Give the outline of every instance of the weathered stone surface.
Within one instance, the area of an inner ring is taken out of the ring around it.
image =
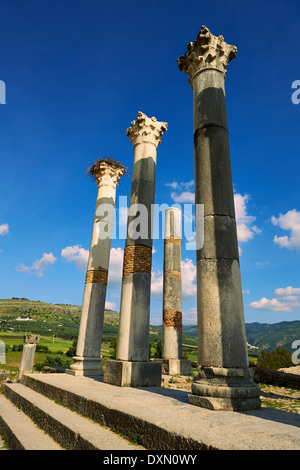
[[[18,376],[18,380],[20,381],[22,377],[23,373],[28,373],[32,372],[33,367],[36,348],[36,342],[29,342],[24,345],[20,362]]]
[[[247,372],[248,366],[242,293],[239,262],[234,203],[224,82],[227,64],[236,56],[236,47],[227,44],[222,36],[215,36],[203,25],[196,40],[188,44],[186,53],[178,59],[179,68],[190,76],[189,81],[193,90],[195,170],[195,203],[204,205],[204,245],[197,253],[197,300],[198,322],[198,362],[201,366],[218,368],[218,372],[207,375],[200,373],[193,385],[190,400],[195,405],[220,409],[242,410],[256,408],[260,404],[258,387],[254,384],[252,375]],[[233,376],[226,387],[221,382],[219,370],[231,369]],[[245,371],[242,382],[239,375],[240,369]]]
[[[120,311],[123,313],[120,319],[118,334],[117,359],[131,361],[147,361],[149,356],[149,333],[150,311],[150,294],[151,278],[149,274],[145,273],[132,273],[122,280],[122,294]]]
[[[28,424],[27,434],[30,435],[30,431],[34,428],[39,431],[40,439],[37,430],[31,441],[31,446],[42,449],[46,450],[51,442],[53,449],[80,450],[112,450],[116,451],[143,450],[142,446],[135,446],[121,436],[91,420],[79,415],[73,411],[54,402],[48,398],[21,384],[7,384],[4,389],[5,394],[17,407],[22,409],[21,417],[25,412]],[[16,416],[20,411],[16,407]],[[18,438],[18,432],[16,432],[16,438]],[[56,442],[52,441],[51,436]],[[47,434],[43,433],[44,430]]]
[[[230,367],[247,367],[248,363],[244,317],[243,312],[243,304],[239,264],[237,260],[223,259],[219,260],[213,259],[197,260],[197,299],[198,321],[198,363],[203,366]]]
[[[108,364],[108,369],[104,376],[104,381],[115,382],[122,386],[139,386],[134,384],[139,383],[149,386],[152,382],[152,376],[148,379],[148,367],[151,372],[153,367],[149,362],[149,335],[152,241],[151,209],[154,202],[157,147],[161,142],[161,137],[167,129],[167,123],[157,121],[155,117],[149,118],[144,113],[138,112],[137,119],[131,123],[131,127],[127,129],[126,133],[133,145],[134,153],[132,178],[127,227],[127,236],[124,254],[122,288],[121,292],[120,315],[116,360]]]
[[[132,362],[134,361],[107,360],[105,366],[105,370],[104,379],[105,383],[122,387],[160,387],[161,383],[162,365],[160,362],[154,361],[144,361]]]
[[[103,371],[100,361],[100,355],[102,339],[105,305],[107,283],[114,212],[116,188],[125,169],[120,163],[112,161],[103,161],[99,160],[88,170],[98,184],[98,190],[89,255],[85,284],[81,317],[76,353],[76,355],[68,373],[78,376],[82,375],[93,376],[97,375],[101,376]]]
[[[217,37],[212,34],[206,26],[202,26],[195,41],[188,44],[186,53],[177,60],[179,69],[190,75],[189,82],[192,86],[195,76],[204,71],[213,69],[222,73],[224,78],[226,73],[226,68],[230,61],[236,57],[237,49],[235,46],[230,45],[225,42],[223,36],[219,36]]]
[[[182,375],[187,376],[191,374],[191,361],[186,359],[163,359],[162,362],[162,374],[171,375],[169,376],[176,375]]]
[[[200,450],[204,449],[229,450],[300,450],[299,418],[296,414],[274,409],[266,408],[243,412],[233,413],[229,411],[216,412],[206,408],[189,404],[188,398],[189,392],[164,388],[142,389],[122,387],[117,387],[84,377],[75,378],[64,374],[31,374],[23,377],[23,383],[35,390],[71,408],[103,425],[111,427],[128,436],[135,435],[141,439],[142,444],[146,449],[163,450]]]
[[[163,346],[162,350],[163,366],[164,373],[183,374],[189,375],[191,372],[191,365],[190,361],[183,361],[182,336],[182,290],[181,267],[181,211],[177,208],[168,208],[165,212],[165,230],[164,253],[163,301]]]
[[[213,126],[199,130],[195,134],[194,140],[195,162],[195,186],[196,184],[195,198],[196,204],[204,204],[204,215],[222,215],[235,217],[231,168],[228,135],[226,131],[220,127]]]

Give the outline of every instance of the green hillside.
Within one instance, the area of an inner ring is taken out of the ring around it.
[[[25,299],[11,298],[13,299],[0,299],[0,331],[8,331],[12,333],[35,333],[44,336],[53,336],[69,340],[77,338],[79,329],[81,310],[81,306],[62,304],[54,304]],[[246,323],[246,334],[248,343],[262,350],[273,350],[278,347],[292,350],[291,345],[294,340],[300,339],[300,321],[294,321],[290,322],[282,322],[274,324]],[[119,313],[109,310],[105,310],[103,338],[107,341],[109,341],[117,336],[119,317]],[[183,325],[183,343],[188,345],[197,346],[197,325]],[[150,326],[150,342],[156,342],[162,339],[162,326]]]
[[[288,322],[282,322],[273,324],[259,323],[246,323],[246,332],[247,342],[251,345],[259,348],[259,350],[265,350],[269,351],[274,350],[279,347],[293,351],[291,347],[294,340],[300,339],[300,321],[294,321]],[[197,326],[192,325],[183,326],[183,332],[188,335],[197,338]]]

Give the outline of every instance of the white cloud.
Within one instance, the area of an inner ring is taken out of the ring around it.
[[[179,203],[194,203],[195,201],[195,196],[194,191],[191,191],[194,185],[194,181],[192,179],[191,181],[185,182],[178,182],[166,183],[165,186],[170,186],[173,190],[172,194],[171,192],[171,197],[174,202]]]
[[[196,298],[196,293],[197,289],[196,284],[196,267],[191,259],[187,258],[181,261],[182,288],[182,299]],[[151,292],[154,298],[154,299],[158,300],[162,299],[163,289],[163,272],[159,270],[155,271],[152,271],[151,284]]]
[[[183,298],[191,297],[195,297],[196,298],[197,289],[196,282],[196,266],[194,265],[192,260],[188,258],[187,258],[183,260],[182,260],[181,264],[182,282],[182,286]]]
[[[235,192],[234,197],[235,212],[237,225],[237,235],[239,243],[244,243],[252,239],[257,234],[261,233],[261,230],[254,224],[256,217],[248,214],[248,210],[247,205],[250,199],[249,195],[243,195]],[[188,182],[175,182],[165,184],[172,188],[171,198],[177,203],[195,203],[195,198],[194,191],[192,191],[195,182],[192,180]],[[240,254],[242,254],[242,250],[240,246],[239,247]]]
[[[121,285],[122,276],[124,251],[122,248],[118,247],[116,248],[111,248],[110,255],[110,257],[108,279],[109,286],[114,288],[120,285]]]
[[[162,298],[163,290],[163,272],[159,270],[156,271],[152,270],[151,277],[151,293],[154,299],[159,300],[163,299]]]
[[[177,194],[174,192],[171,193],[171,197],[175,203],[194,203],[195,201],[195,194],[192,192],[188,191],[184,191],[179,194]]]
[[[274,291],[274,295],[277,296],[285,296],[296,295],[300,295],[300,287],[298,288],[294,288],[291,286],[289,286],[285,288],[279,288]]]
[[[9,226],[6,222],[5,224],[1,224],[0,227],[0,235],[4,235],[8,233],[9,233]]]
[[[261,310],[289,312],[294,311],[294,309],[300,307],[300,288],[294,288],[291,286],[284,288],[279,288],[275,290],[272,299],[268,299],[264,297],[257,301],[251,302],[249,305],[250,308]]]
[[[272,216],[271,221],[274,226],[278,226],[282,229],[290,232],[290,236],[287,235],[279,237],[276,234],[273,241],[281,247],[284,247],[291,250],[293,249],[300,250],[300,212],[294,209],[289,211],[285,214],[280,214],[278,218]]]
[[[271,299],[268,299],[264,297],[257,301],[251,302],[249,305],[250,308],[259,310],[276,311],[291,311],[291,307],[290,307],[284,303],[275,298]]]
[[[256,219],[256,217],[249,215],[247,211],[247,203],[249,200],[249,195],[242,195],[238,193],[235,193],[234,196],[235,212],[236,216],[237,228],[237,234],[239,243],[243,243],[248,241],[254,237],[254,235],[259,233],[262,231],[255,225],[252,224]],[[241,249],[240,253],[243,251]]]
[[[183,325],[196,325],[197,323],[197,307],[192,307],[183,311],[182,317],[182,321]]]
[[[89,253],[89,251],[83,248],[79,245],[74,245],[76,246],[69,246],[61,250],[61,256],[65,262],[71,262],[75,261],[77,269],[79,270],[86,271]]]
[[[116,306],[117,305],[113,302],[106,301],[105,304],[105,309],[110,310],[115,310]]]
[[[34,273],[37,277],[41,277],[43,276],[45,271],[49,268],[49,266],[54,264],[57,259],[53,254],[54,253],[44,253],[41,259],[36,260],[32,265],[33,266],[26,266],[22,264],[15,269],[19,272],[21,272]]]
[[[246,295],[250,294],[250,290],[246,289],[248,290],[243,290],[242,293],[244,294],[248,294]]]

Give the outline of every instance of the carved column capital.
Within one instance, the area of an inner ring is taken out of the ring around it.
[[[143,113],[139,111],[136,120],[131,122],[131,127],[126,130],[126,134],[130,139],[134,146],[139,143],[152,143],[157,147],[161,142],[162,133],[167,130],[168,123],[164,122],[160,122],[154,117],[149,118]]]
[[[98,186],[105,185],[113,186],[114,187],[118,186],[120,179],[127,169],[120,163],[110,158],[104,158],[96,161],[92,166],[88,168],[87,173],[96,182]]]
[[[196,74],[208,69],[214,69],[220,71],[225,77],[226,73],[226,68],[230,61],[236,57],[237,49],[236,47],[226,43],[223,36],[214,36],[205,25],[202,27],[195,41],[188,44],[186,53],[177,60],[180,71],[183,71],[191,77],[187,80],[193,87],[193,80]]]

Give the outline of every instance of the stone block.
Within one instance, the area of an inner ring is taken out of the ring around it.
[[[232,178],[228,132],[221,127],[214,126],[197,130],[194,136],[195,164],[195,203],[204,205],[204,215],[226,215],[231,217],[235,217]]]
[[[155,361],[150,361],[136,362],[116,360],[109,360],[105,362],[104,382],[106,383],[122,387],[161,387],[162,363]]]
[[[168,375],[185,375],[187,376],[191,375],[191,362],[190,360],[182,359],[163,359],[162,362],[162,373]]]
[[[204,240],[203,247],[196,252],[197,259],[234,259],[239,260],[236,221],[234,218],[226,216],[213,215],[204,217]]]

